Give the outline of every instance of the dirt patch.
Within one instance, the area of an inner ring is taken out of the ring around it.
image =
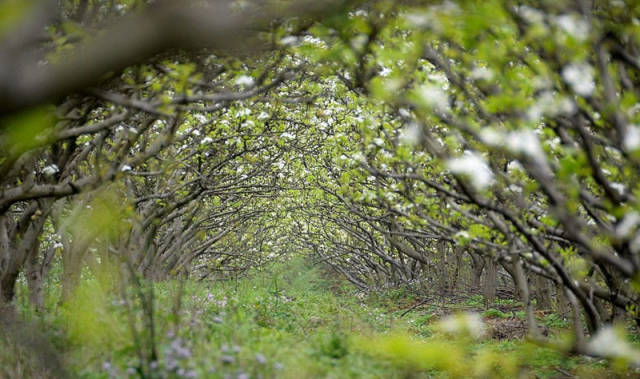
[[[520,339],[527,335],[527,322],[518,318],[485,318],[484,320],[487,326],[488,333],[491,338],[500,340],[509,339]]]

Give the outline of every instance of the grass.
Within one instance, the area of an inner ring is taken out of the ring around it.
[[[256,272],[245,279],[221,282],[163,282],[144,289],[153,290],[155,305],[153,314],[155,338],[149,333],[148,320],[134,294],[124,301],[103,290],[97,280],[86,279],[72,303],[62,308],[51,300],[44,315],[36,316],[22,303],[22,324],[34,325],[34,330],[46,330],[38,338],[50,345],[64,367],[69,376],[83,378],[137,377],[144,371],[149,377],[172,378],[245,378],[249,377],[314,378],[499,377],[552,377],[564,372],[595,374],[605,377],[615,374],[614,369],[577,357],[567,357],[555,351],[517,340],[500,341],[484,338],[477,339],[464,327],[441,327],[438,304],[417,308],[402,318],[398,315],[417,301],[417,297],[403,290],[373,294],[363,298],[339,279],[305,265],[305,261],[293,261]],[[3,338],[0,342],[0,377],[59,377],[51,373],[59,369],[40,359],[47,354],[28,353],[30,345],[19,339]],[[485,312],[487,317],[503,317],[501,310],[490,309]],[[563,327],[560,321],[547,316],[547,322],[555,327]],[[156,357],[151,357],[151,340],[155,343]]]
[[[505,313],[497,309],[491,308],[482,312],[482,316],[490,318],[509,318],[513,316],[509,313]]]

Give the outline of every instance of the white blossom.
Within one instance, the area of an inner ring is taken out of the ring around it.
[[[367,11],[362,9],[359,9],[354,12],[355,17],[356,16],[362,17],[366,17],[368,16],[368,12]]]
[[[364,154],[361,152],[359,151],[353,154],[353,159],[359,162],[366,162],[366,158]]]
[[[432,107],[439,111],[443,111],[449,109],[449,102],[448,97],[445,91],[441,88],[435,85],[429,84],[418,87],[417,94],[422,104]]]
[[[521,186],[514,184],[512,184],[508,186],[508,189],[513,192],[518,193],[522,193],[522,187],[519,187]]]
[[[433,20],[433,19],[428,12],[421,12],[419,13],[407,13],[403,15],[404,19],[411,25],[415,27],[425,27],[429,25]]]
[[[516,131],[508,134],[505,142],[508,149],[513,152],[518,154],[522,154],[531,158],[538,162],[546,162],[546,156],[543,150],[537,135],[532,130],[523,130],[521,131]]]
[[[566,97],[562,96],[559,97],[554,95],[551,91],[544,91],[538,98],[536,102],[531,106],[527,112],[528,120],[536,121],[545,115],[551,116],[562,115],[570,116],[576,112],[576,105],[572,100]]]
[[[623,141],[625,150],[631,152],[636,150],[640,148],[640,127],[636,125],[628,125]]]
[[[447,77],[443,72],[439,71],[433,71],[428,74],[428,79],[433,82],[437,85],[444,90],[447,90],[449,87],[449,81]]]
[[[494,128],[489,127],[485,127],[480,130],[479,135],[481,141],[490,146],[498,146],[504,143],[504,135],[499,131]]]
[[[470,179],[473,186],[478,189],[484,188],[490,185],[494,182],[494,175],[483,157],[478,154],[469,151],[465,151],[462,157],[451,159],[447,162],[447,166],[450,171],[455,174],[468,176]]]
[[[576,14],[565,14],[567,15],[556,16],[555,21],[556,25],[565,32],[573,37],[578,40],[585,40],[588,36],[589,30],[589,26],[587,22],[580,16]]]
[[[585,63],[569,64],[563,68],[562,75],[563,79],[567,82],[575,93],[582,96],[589,96],[595,91],[595,84],[593,75],[593,68],[589,65]]]
[[[409,110],[405,108],[401,108],[398,110],[398,114],[402,117],[407,118],[411,117],[411,114]]]
[[[380,71],[379,74],[380,76],[385,77],[389,76],[392,72],[392,70],[390,68],[386,67],[383,66]]]
[[[249,87],[253,85],[254,84],[254,80],[251,76],[245,75],[240,75],[242,76],[237,77],[235,81],[235,84],[239,86],[244,86]]]
[[[561,144],[561,139],[558,137],[554,137],[554,138],[547,140],[543,143],[547,146],[549,146],[555,148]],[[604,170],[603,171],[604,173]]]
[[[122,172],[127,172],[132,170],[132,167],[128,165],[123,165],[120,170]]]
[[[416,145],[420,140],[422,133],[420,126],[417,122],[411,122],[401,131],[400,138],[400,142],[409,145]]]
[[[621,194],[623,194],[626,192],[626,188],[624,184],[618,182],[614,182],[610,184],[610,186]]]
[[[383,158],[387,159],[391,159],[393,158],[393,154],[391,152],[387,150],[382,150],[380,154]]]
[[[236,112],[236,117],[239,118],[243,117],[248,116],[251,114],[251,110],[248,108],[242,108]]]
[[[354,37],[351,41],[351,46],[356,50],[360,50],[364,48],[368,42],[369,38],[368,35],[364,34],[358,34],[358,35]]]
[[[602,327],[591,340],[588,345],[588,348],[593,354],[608,357],[615,357],[627,359],[635,363],[640,362],[640,351],[634,349],[624,338],[621,334],[612,327]]]
[[[207,119],[204,115],[200,114],[196,114],[193,116],[198,122],[203,123],[204,123],[208,120]]]
[[[448,333],[467,334],[475,338],[482,338],[486,333],[486,327],[480,315],[476,313],[461,313],[463,314],[451,315],[440,321],[439,326],[441,330]]]
[[[201,144],[206,144],[211,143],[213,142],[213,138],[212,138],[208,136],[204,138],[203,138],[201,142]]]
[[[280,41],[280,44],[284,46],[295,46],[298,42],[298,37],[294,36],[285,36],[287,37],[283,37]]]
[[[556,112],[551,115],[559,114],[569,116],[574,114],[577,110],[575,102],[571,99],[567,97],[561,97],[556,99],[556,105],[554,109]]]
[[[456,239],[457,238],[462,239],[469,239],[470,237],[469,233],[466,231],[460,231],[455,234]]]
[[[42,172],[46,175],[51,176],[60,171],[58,166],[56,164],[52,164],[43,168]]]
[[[488,81],[492,79],[494,75],[493,71],[486,67],[480,66],[474,68],[471,72],[469,76],[471,80],[477,81],[478,80],[484,80]]]
[[[523,19],[532,24],[541,24],[544,20],[544,14],[540,11],[534,8],[524,5],[523,5],[516,8],[516,11]]]
[[[155,120],[151,125],[154,129],[163,128],[166,126],[167,126],[167,122],[164,120]]]
[[[633,232],[635,227],[640,223],[640,213],[633,211],[626,214],[619,224],[615,227],[615,233],[618,238],[624,238],[628,236]]]

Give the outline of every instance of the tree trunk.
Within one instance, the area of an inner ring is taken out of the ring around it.
[[[528,281],[521,263],[519,259],[513,263],[513,270],[512,270],[514,282],[516,283],[523,305],[524,305],[527,318],[527,322],[529,334],[535,338],[539,337],[540,334],[535,317],[534,308],[530,296]]]
[[[484,297],[485,307],[486,308],[490,307],[495,301],[496,292],[497,286],[497,263],[490,257],[485,257],[485,273],[483,287],[483,293]]]
[[[17,280],[20,271],[13,268],[3,274],[2,278],[0,279],[1,295],[0,302],[5,305],[11,303],[15,295],[15,284]]]
[[[20,273],[23,269],[30,255],[36,252],[39,244],[39,238],[48,215],[52,201],[50,200],[40,200],[39,202],[33,201],[23,210],[17,220],[11,219],[12,216],[4,215],[0,215],[0,302],[6,304],[10,303],[13,299],[15,295],[15,284]]]
[[[555,287],[556,295],[556,312],[563,318],[567,318],[569,314],[569,304],[565,293],[564,288],[561,283],[557,283]]]
[[[551,297],[551,289],[549,280],[544,277],[540,275],[536,275],[536,279],[535,283],[536,289],[536,306],[538,310],[552,310]]]
[[[82,266],[81,262],[74,258],[73,254],[66,254],[66,259],[64,254],[63,257],[63,275],[61,285],[62,283],[62,302],[67,303],[72,297],[75,290],[80,283]]]
[[[440,295],[443,299],[447,294],[447,281],[448,275],[447,270],[448,262],[447,257],[448,259],[448,247],[446,241],[439,241],[438,244],[438,249],[440,254],[439,269],[439,287]]]
[[[13,257],[11,253],[12,249],[9,233],[9,219],[5,216],[0,216],[0,305],[8,303],[13,299],[15,281],[17,274],[15,277],[11,276]]]
[[[43,266],[40,261],[39,244],[35,245],[26,262],[25,267],[25,272],[29,293],[29,300],[36,312],[41,313],[44,309],[43,284],[43,276],[44,278]]]
[[[68,235],[62,235],[63,251],[62,256],[63,274],[61,283],[62,285],[62,302],[67,303],[72,297],[75,290],[80,282],[83,264],[84,255],[89,245],[82,243],[82,244],[76,241],[71,241]]]
[[[477,289],[481,287],[481,279],[484,267],[484,261],[481,256],[471,252],[468,252],[471,258],[472,268],[472,280],[471,284],[473,289]]]
[[[464,253],[461,247],[454,247],[453,250],[455,257],[455,267],[453,275],[451,279],[449,289],[450,293],[455,293],[459,278],[460,274],[460,270],[463,264],[463,255]]]

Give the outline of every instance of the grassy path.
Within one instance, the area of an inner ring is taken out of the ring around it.
[[[395,378],[516,377],[531,378],[570,377],[631,377],[631,371],[607,367],[606,363],[562,355],[553,350],[535,346],[518,339],[497,339],[486,336],[518,322],[518,315],[493,309],[483,315],[447,317],[447,312],[479,308],[481,300],[473,298],[461,303],[441,304],[423,304],[405,312],[420,300],[405,292],[396,290],[368,296],[358,293],[341,280],[328,277],[298,261],[273,266],[242,280],[211,283],[163,283],[154,285],[155,310],[154,315],[156,360],[145,358],[154,377],[185,378]],[[54,344],[64,349],[62,358],[74,378],[138,377],[140,357],[147,354],[150,338],[144,314],[136,302],[108,301],[89,283],[86,298],[80,296],[72,311],[73,319],[65,318],[65,311],[59,309],[49,316]],[[561,327],[552,316],[540,320],[552,327]],[[0,354],[0,366],[11,364],[8,354]]]

